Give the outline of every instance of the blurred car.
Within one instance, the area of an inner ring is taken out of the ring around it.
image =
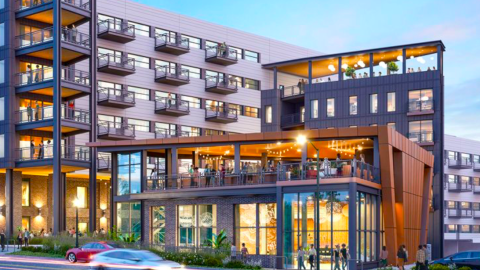
[[[99,270],[114,269],[134,269],[163,270],[173,270],[183,268],[182,265],[172,261],[165,260],[157,255],[149,251],[141,250],[120,249],[116,249],[96,254],[91,262],[91,269]]]
[[[93,257],[93,255],[109,250],[115,249],[119,247],[115,243],[100,242],[91,242],[93,243],[88,243],[78,248],[73,248],[68,250],[66,254],[65,259],[72,263],[79,261],[85,262],[89,262]]]
[[[443,258],[441,259],[435,260],[430,263],[431,264],[438,264],[447,265],[454,264],[458,267],[461,267],[466,266],[471,268],[472,269],[478,269],[480,270],[480,251],[462,251],[464,252],[459,252]]]

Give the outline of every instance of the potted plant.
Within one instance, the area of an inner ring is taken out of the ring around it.
[[[394,62],[389,62],[387,65],[387,74],[390,75],[390,73],[394,73],[398,71],[399,69],[398,65]]]
[[[345,71],[345,75],[348,77],[352,77],[355,72],[355,69],[349,66],[348,66]]]

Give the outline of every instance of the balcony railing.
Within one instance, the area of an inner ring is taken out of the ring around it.
[[[90,75],[88,72],[64,67],[63,69],[62,67],[62,80],[82,85],[89,86],[90,86]]]
[[[19,49],[44,43],[48,42],[53,41],[53,27],[49,27],[43,29],[31,32],[21,35],[15,37],[15,45],[17,49]]]
[[[419,143],[432,143],[434,142],[433,133],[432,131],[424,131],[420,132],[414,132],[408,133],[408,137],[412,142]]]
[[[135,126],[124,123],[118,122],[105,121],[99,120],[98,123],[98,135],[100,136],[107,135],[105,136],[110,135],[129,138],[134,138],[135,136]]]
[[[102,153],[98,153],[97,164],[97,169],[100,170],[110,170],[111,166],[111,156],[110,154]]]
[[[117,22],[111,19],[107,19],[107,20],[100,21],[98,24],[98,34],[101,34],[105,32],[112,32],[133,38],[135,37],[135,30],[134,25],[128,25],[128,23],[122,22]]]
[[[176,47],[187,50],[189,50],[189,39],[187,38],[182,38],[181,35],[173,34],[173,35],[165,33],[166,34],[157,35],[155,38],[155,46],[157,47],[166,45]]]
[[[284,127],[299,125],[303,124],[305,120],[304,115],[304,113],[297,113],[293,114],[283,115],[281,118],[281,126]]]
[[[54,1],[52,0],[16,0],[16,11],[20,11],[31,8],[43,5],[44,4],[50,3]]]
[[[90,48],[90,36],[86,34],[79,32],[76,28],[72,29],[69,29],[63,26],[62,31],[62,36],[61,34],[62,41],[76,45],[81,47]]]
[[[288,164],[279,165],[273,170],[264,170],[260,168],[248,168],[238,173],[217,172],[210,174],[189,174],[167,175],[163,174],[153,175],[147,178],[147,191],[153,191],[183,189],[206,188],[225,187],[232,186],[273,185],[278,182],[291,181],[298,181],[299,185],[303,181],[316,179],[316,163],[307,163],[302,165],[301,163],[292,163]],[[379,169],[368,164],[350,160],[332,161],[324,160],[320,162],[320,175],[322,178],[341,178],[356,177],[379,184],[380,178]]]
[[[288,86],[281,88],[281,98],[287,98],[291,97],[300,96],[304,95],[304,87],[302,84],[299,88],[298,84],[293,86]]]
[[[166,65],[164,66],[157,66],[155,70],[155,77],[156,79],[161,78],[169,78],[186,81],[188,82],[190,78],[189,75],[189,70],[187,69],[183,69],[172,67]]]
[[[168,129],[160,128],[156,128],[155,131],[155,138],[159,138],[157,139],[164,138],[185,137],[189,137],[189,133],[187,132],[178,131],[174,129]]]
[[[472,184],[471,184],[468,182],[462,182],[454,183],[448,182],[446,183],[448,191],[457,192],[468,191],[472,191]]]
[[[473,170],[477,172],[480,172],[480,163],[476,162],[473,162]]]
[[[458,218],[471,218],[472,216],[472,210],[470,209],[446,209],[447,215],[447,217]]]
[[[206,61],[207,61],[223,65],[226,65],[235,64],[238,60],[241,57],[236,50],[232,49],[227,46],[223,44],[218,44],[220,45],[210,46],[206,46],[205,51],[205,57]]]
[[[212,118],[216,117],[221,118],[236,120],[238,119],[238,111],[234,109],[228,108],[229,109],[224,109],[220,107],[217,107],[213,108],[206,108],[205,111],[205,117],[208,118]]]
[[[227,79],[222,76],[207,76],[205,79],[206,86],[205,86],[207,90],[212,88],[218,90],[212,92],[230,92],[234,93],[238,91],[239,82],[232,77]]]
[[[434,106],[433,99],[430,99],[426,100],[421,100],[413,101],[409,101],[408,105],[409,109],[409,112],[420,112],[429,111],[433,110]]]
[[[189,112],[189,102],[184,100],[168,98],[169,97],[160,97],[162,98],[157,98],[155,101],[155,110],[159,110],[170,109],[185,112]]]
[[[62,2],[69,4],[73,6],[78,7],[82,9],[87,10],[89,11],[91,8],[90,4],[90,0],[62,0]]]
[[[53,143],[41,146],[36,146],[20,148],[16,149],[16,161],[28,161],[49,159],[53,159],[54,155],[53,150]],[[69,146],[61,145],[61,158],[64,159],[74,160],[81,161],[90,161],[90,151],[89,147],[83,146]]]
[[[29,107],[16,112],[16,123],[20,124],[25,123],[37,122],[38,121],[53,119],[53,106],[45,106],[43,107],[38,106],[34,107]],[[69,108],[66,106],[62,105],[61,112],[61,118],[64,119],[82,123],[90,123],[90,115],[89,111],[84,110],[80,109]]]
[[[472,187],[474,193],[480,193],[480,185],[473,185],[473,189]]]
[[[98,59],[98,64],[99,68],[101,67],[108,66],[112,66],[116,67],[130,70],[134,71],[135,69],[135,59],[133,58],[129,58],[125,56],[118,56],[114,54],[108,53],[110,54],[99,54]]]
[[[51,67],[41,67],[43,68],[39,68],[32,70],[30,70],[25,72],[17,73],[16,76],[16,86],[22,86],[34,84],[48,81],[53,80],[53,68]]]
[[[477,218],[476,219],[480,218],[480,210],[473,210],[473,218]]]
[[[126,91],[122,89],[107,88],[103,87],[98,87],[98,100],[99,102],[106,101],[110,100],[124,103],[128,103],[135,104],[135,93],[130,91]]]
[[[451,158],[447,159],[447,163],[449,168],[460,169],[468,169],[473,167],[472,162],[471,160],[467,158],[455,159],[449,159]]]

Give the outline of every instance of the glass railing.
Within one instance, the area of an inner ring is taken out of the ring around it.
[[[114,54],[100,54],[98,57],[98,65],[99,67],[108,66],[113,66],[125,69],[135,70],[135,60],[134,58],[130,58],[123,56],[118,56]]]
[[[181,137],[181,134],[174,129],[156,128],[155,131],[155,138],[161,139],[159,138],[166,138]]]
[[[45,106],[43,107],[38,106],[34,107],[29,107],[16,112],[16,123],[20,124],[52,119],[54,115],[53,106]],[[82,123],[90,123],[90,115],[89,111],[80,109],[70,108],[62,104],[61,113],[61,118],[74,121]]]
[[[155,101],[155,110],[171,109],[180,111],[189,112],[189,102],[187,101],[165,97],[160,97],[162,98],[157,98]]]
[[[472,189],[472,184],[471,184],[467,182],[459,182],[457,183],[447,182],[447,189],[450,191],[471,191]]]
[[[52,27],[48,27],[43,29],[24,34],[15,37],[15,42],[17,50],[18,49],[36,45],[48,42],[53,41],[53,29]]]
[[[109,121],[105,121],[99,120],[98,123],[98,135],[114,135],[128,137],[134,138],[135,136],[135,127],[136,126],[123,123],[113,122]]]
[[[179,35],[173,34],[175,35],[168,34],[166,33],[161,35],[157,35],[155,38],[155,46],[159,46],[168,45],[177,47],[185,49],[189,49],[189,39],[187,38],[183,38]]]
[[[165,65],[167,66],[157,66],[155,70],[155,78],[160,78],[164,77],[171,78],[188,81],[189,79],[189,70],[187,69],[178,69],[174,67],[172,67]]]
[[[425,131],[423,132],[412,132],[408,133],[408,137],[412,142],[419,143],[434,143],[433,132],[429,131]]]
[[[238,88],[239,82],[233,78],[226,79],[224,76],[206,76],[205,80],[206,84],[206,88],[218,88],[216,87],[223,88],[227,88],[236,91]]]
[[[108,32],[108,31],[132,37],[135,37],[135,30],[134,25],[128,25],[128,23],[121,22],[117,22],[111,19],[107,19],[107,20],[100,21],[98,24],[98,34],[102,34],[104,32]]]
[[[16,149],[16,161],[27,161],[49,159],[53,159],[54,155],[53,150],[53,142],[52,144],[42,145],[20,148]],[[70,146],[60,145],[61,157],[62,159],[66,159],[82,161],[90,161],[90,151],[89,147],[83,146]]]
[[[18,73],[16,75],[16,86],[23,86],[53,80],[53,68],[51,67],[42,67],[44,68],[40,68],[24,72]]]
[[[447,159],[448,166],[456,166],[471,167],[472,165],[472,161],[468,158],[452,159],[448,158],[450,159]]]
[[[121,89],[98,87],[98,102],[103,101],[110,100],[127,103],[135,104],[135,93],[130,91],[126,91]]]
[[[98,153],[97,164],[97,169],[102,170],[107,170],[111,168],[111,154],[105,153]]]
[[[449,217],[472,217],[472,210],[470,209],[446,209],[447,215]]]
[[[43,5],[44,4],[50,3],[54,1],[52,0],[17,0],[16,3],[16,11],[20,11],[31,8]]]
[[[206,59],[215,57],[228,59],[237,61],[242,56],[239,56],[237,51],[226,46],[222,44],[221,45],[211,46],[206,46],[205,50],[206,52]]]
[[[301,84],[300,85],[288,86],[280,86],[281,93],[281,97],[284,98],[290,97],[303,95],[304,93],[304,86],[306,85]]]
[[[206,114],[205,115],[206,118],[211,118],[215,117],[222,118],[230,119],[234,120],[238,119],[238,111],[235,109],[229,109],[231,108],[225,109],[221,107],[216,107],[214,108],[206,108],[205,111]]]
[[[424,111],[433,110],[433,99],[428,99],[430,100],[425,100],[409,101],[409,112],[419,112]]]
[[[86,34],[79,32],[76,28],[70,29],[63,27],[61,33],[63,34],[61,35],[62,41],[86,48],[90,48],[90,36]]]
[[[90,86],[90,75],[88,72],[74,69],[70,69],[70,68],[65,67],[63,68],[62,69],[62,80],[70,82],[87,86]]]
[[[288,126],[300,124],[304,123],[304,113],[295,113],[293,114],[283,115],[281,118],[281,125],[284,126]]]
[[[78,7],[86,10],[90,10],[91,9],[90,4],[90,0],[62,0],[62,2]]]

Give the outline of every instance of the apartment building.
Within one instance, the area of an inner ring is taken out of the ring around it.
[[[442,226],[437,224],[443,224],[443,149],[444,117],[443,98],[444,92],[443,79],[443,53],[445,49],[442,41],[434,41],[420,43],[303,58],[266,64],[264,68],[272,70],[275,89],[262,91],[262,131],[307,130],[321,128],[352,128],[368,126],[386,125],[396,130],[431,153],[435,156],[433,192],[428,243],[432,244],[434,258],[442,256],[443,236]]]
[[[444,185],[445,211],[444,210],[445,228],[445,255],[449,255],[460,251],[471,250],[478,250],[480,247],[480,142],[450,135],[445,135],[445,150],[444,171],[445,172]]]
[[[319,54],[307,49],[124,0],[0,0],[0,185],[5,187],[5,192],[0,193],[2,216],[0,224],[11,236],[17,227],[27,228],[35,232],[51,229],[56,233],[75,226],[75,207],[79,208],[80,224],[78,229],[82,231],[111,227],[110,168],[110,157],[85,147],[85,142],[114,141],[120,145],[124,140],[181,137],[256,132],[260,132],[260,89],[272,87],[272,72],[262,68],[262,64]],[[166,173],[165,160],[151,158],[149,166]]]

